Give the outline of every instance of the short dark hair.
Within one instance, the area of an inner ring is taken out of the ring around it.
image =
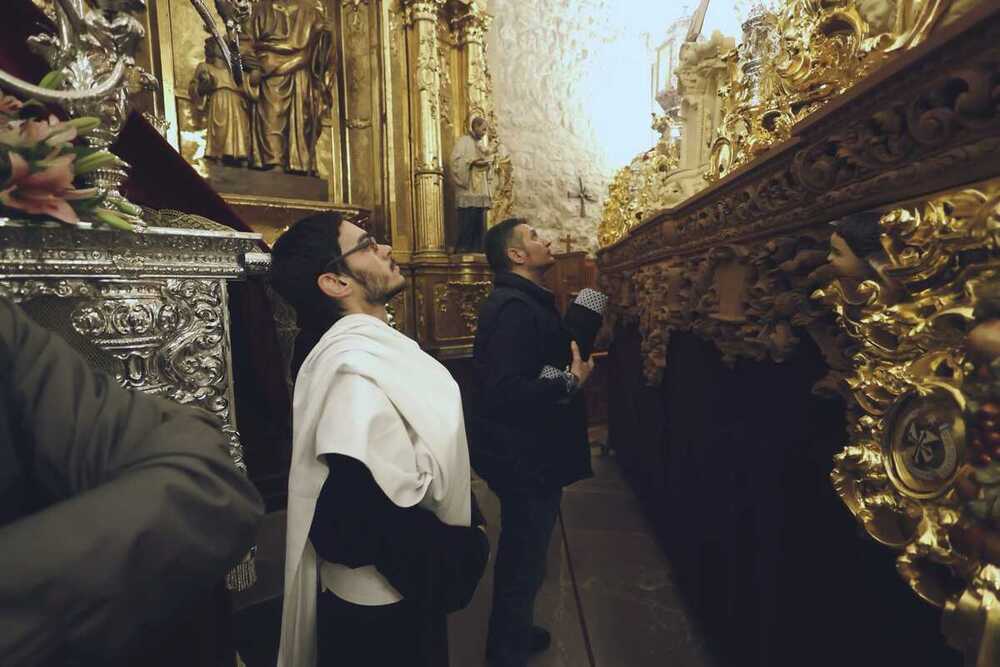
[[[509,272],[513,266],[506,251],[510,247],[515,228],[528,222],[522,218],[509,218],[489,228],[486,233],[484,239],[484,247],[486,256],[491,269],[496,273]]]
[[[882,216],[881,211],[863,211],[846,216],[832,223],[835,229],[835,233],[839,235],[858,258],[864,258],[883,250],[881,243],[881,227],[879,223]]]
[[[311,215],[298,221],[279,237],[272,250],[271,286],[296,312],[297,325],[300,331],[296,339],[290,366],[292,377],[296,375],[304,359],[322,336],[343,314],[340,304],[322,291],[316,282],[331,258],[342,254],[338,236],[345,216],[338,212],[323,212]]]

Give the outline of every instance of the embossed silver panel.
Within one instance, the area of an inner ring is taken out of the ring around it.
[[[205,219],[169,211],[147,213],[153,225],[135,234],[83,225],[75,227],[0,219],[0,294],[18,302],[36,321],[60,334],[94,365],[112,374],[121,385],[203,408],[219,417],[230,437],[230,452],[237,467],[246,472],[234,407],[229,316],[226,282],[268,269],[269,255],[260,251],[258,234],[236,232]],[[231,573],[227,583],[239,590],[253,584],[253,563],[251,558]]]

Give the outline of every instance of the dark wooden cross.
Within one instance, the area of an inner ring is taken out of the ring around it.
[[[579,188],[578,192],[569,192],[568,197],[572,199],[580,199],[580,217],[582,218],[586,217],[585,206],[586,202],[596,202],[596,198],[588,191],[587,191],[583,182],[582,177],[578,176]]]
[[[571,252],[571,244],[575,237],[567,233],[564,237],[557,238],[557,240],[565,243],[565,253],[567,254]]]

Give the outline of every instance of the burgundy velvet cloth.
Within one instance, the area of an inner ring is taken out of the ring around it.
[[[0,24],[0,69],[31,82],[38,81],[49,71],[44,61],[27,50],[26,41],[30,35],[40,32],[41,27],[51,25],[41,11],[28,0],[10,0],[4,3],[4,17]]]

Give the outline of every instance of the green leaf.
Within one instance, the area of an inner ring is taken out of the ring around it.
[[[96,210],[101,203],[101,197],[92,197],[94,198],[79,200],[74,200],[70,202],[72,207],[83,217],[92,217],[93,212]]]
[[[120,165],[121,160],[111,153],[106,151],[101,151],[76,161],[74,168],[74,172],[76,176],[83,175],[104,167]]]
[[[134,231],[134,226],[116,213],[107,209],[101,208],[94,209],[94,215],[97,220],[112,227],[128,231]]]
[[[65,122],[65,125],[76,128],[78,134],[82,135],[100,126],[100,120],[95,117],[85,116],[72,119]]]
[[[60,87],[65,78],[62,72],[58,71],[51,71],[42,78],[38,85],[43,88],[54,90]]]
[[[141,217],[143,211],[141,207],[132,203],[122,198],[118,199],[114,199],[112,202],[117,209],[123,213],[130,216]]]
[[[82,159],[91,155],[93,155],[103,150],[101,149],[83,145],[76,145],[72,147],[72,152],[76,155],[77,163]]]
[[[31,163],[42,161],[48,157],[54,148],[43,143],[39,143],[24,149],[26,148],[19,149],[25,159]]]

